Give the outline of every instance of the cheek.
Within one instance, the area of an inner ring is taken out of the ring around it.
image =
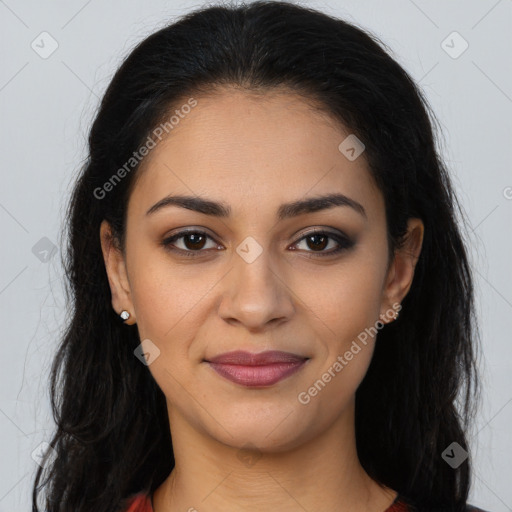
[[[157,268],[139,267],[141,270],[137,272],[131,283],[131,287],[132,299],[136,313],[137,324],[141,338],[149,338],[162,341],[165,337],[165,333],[172,327],[176,317],[179,313],[178,309],[181,302],[169,294],[174,284],[160,274]]]
[[[146,258],[142,251],[135,253],[132,262],[133,270],[130,285],[134,307],[136,314],[140,335],[148,338],[152,337],[165,344],[179,332],[198,324],[204,299],[215,282],[215,277],[203,272],[198,279],[198,270],[192,265],[179,266],[171,264],[166,256],[158,254],[158,250],[153,249]]]
[[[194,363],[190,357],[190,348],[202,324],[201,313],[204,302],[200,301],[210,287],[208,279],[200,285],[194,281],[190,281],[168,264],[157,263],[156,259],[152,263],[149,259],[139,266],[141,270],[136,273],[131,281],[132,298],[136,312],[138,329],[141,341],[149,339],[156,348],[151,348],[158,354],[150,364],[148,368],[156,382],[170,402],[185,407],[190,406],[190,396],[183,390],[191,388],[194,382]],[[188,286],[189,282],[199,286]]]
[[[314,305],[323,326],[319,342],[317,346],[318,364],[314,365],[304,381],[299,400],[320,423],[331,422],[346,408],[366,374],[373,355],[377,334],[381,324],[375,323],[379,320],[380,304],[380,284],[377,274],[370,272],[366,266],[365,271],[360,273],[355,271],[345,276],[344,286],[332,286],[333,290],[328,299],[318,300]]]
[[[307,298],[307,305],[324,326],[323,330],[331,340],[338,340],[334,342],[336,350],[343,350],[344,346],[369,326],[373,326],[379,318],[382,299],[382,270],[377,261],[358,258],[349,264],[333,268],[321,279],[316,278],[314,283],[309,281],[303,284],[303,296]]]
[[[149,369],[157,382],[167,396],[179,401],[182,397],[182,386],[188,387],[194,380],[198,359],[201,354],[196,349],[194,354],[194,341],[201,337],[199,332],[207,322],[208,314],[211,309],[212,289],[221,276],[210,272],[199,272],[196,265],[181,265],[171,264],[168,257],[163,251],[160,255],[158,248],[145,251],[138,247],[132,252],[130,285],[139,334],[141,341],[148,339],[157,347],[158,357],[150,364]]]
[[[354,393],[365,375],[372,358],[377,334],[382,325],[378,323],[382,297],[381,296],[383,274],[382,267],[376,257],[362,255],[348,265],[338,267],[323,284],[322,290],[308,296],[313,313],[310,318],[320,318],[317,349],[318,364],[313,367],[304,391],[312,401],[316,401],[317,405],[331,403],[335,410],[343,407]],[[320,407],[317,413],[322,415],[326,412]]]

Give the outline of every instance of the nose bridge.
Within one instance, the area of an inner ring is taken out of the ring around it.
[[[273,262],[271,251],[249,236],[236,247],[236,254],[233,254],[233,269],[229,274],[219,310],[219,314],[226,320],[231,321],[235,320],[252,329],[261,328],[272,321],[290,316],[293,311],[292,303],[279,268]]]

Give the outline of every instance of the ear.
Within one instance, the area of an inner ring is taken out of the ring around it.
[[[130,317],[123,322],[129,325],[136,323],[135,314],[131,297],[130,287],[126,270],[126,266],[124,256],[122,252],[115,242],[110,225],[106,220],[103,220],[100,227],[100,234],[101,246],[112,297],[112,305],[118,316],[124,309],[130,313]]]
[[[408,222],[408,229],[403,246],[399,248],[396,252],[387,274],[383,291],[383,297],[380,315],[381,320],[387,324],[390,320],[389,316],[391,310],[397,313],[397,309],[396,305],[400,304],[409,291],[413,281],[415,267],[420,255],[423,241],[424,229],[423,221],[417,218],[410,218]]]

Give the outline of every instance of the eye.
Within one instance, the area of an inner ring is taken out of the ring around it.
[[[174,251],[189,257],[195,257],[197,252],[204,252],[200,250],[204,248],[206,239],[214,240],[206,233],[198,230],[186,230],[175,234],[163,240],[162,245],[168,250]],[[184,249],[175,247],[174,242],[183,238]],[[214,243],[212,248],[218,247],[218,244]]]
[[[354,244],[352,240],[345,236],[337,233],[327,231],[315,230],[300,238],[301,239],[293,245],[296,246],[305,241],[306,246],[314,249],[311,251],[307,251],[305,252],[318,253],[314,255],[322,257],[340,253],[341,251],[352,248]],[[329,246],[329,240],[336,242],[337,246],[333,250],[325,251],[324,249]]]
[[[305,252],[316,253],[315,256],[329,256],[351,248],[356,243],[342,234],[327,231],[315,230],[302,237],[290,247],[295,247],[304,241],[307,247],[314,248],[310,251]],[[162,244],[166,250],[176,252],[187,257],[198,257],[200,252],[205,252],[206,241],[209,239],[213,242],[211,248],[221,248],[206,232],[198,230],[185,230],[163,239]],[[329,246],[329,240],[333,241],[337,244],[333,250],[325,251],[324,249]],[[181,240],[184,248],[176,247],[175,242]]]

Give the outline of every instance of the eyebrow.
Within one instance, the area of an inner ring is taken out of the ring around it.
[[[278,208],[277,217],[279,221],[305,214],[340,206],[348,206],[367,219],[366,211],[363,206],[358,202],[340,193],[335,193],[291,202],[283,204]],[[231,207],[227,204],[206,199],[197,196],[169,195],[160,200],[147,211],[145,215],[150,215],[160,210],[165,207],[176,206],[198,212],[207,215],[222,218],[228,218],[231,214]]]

